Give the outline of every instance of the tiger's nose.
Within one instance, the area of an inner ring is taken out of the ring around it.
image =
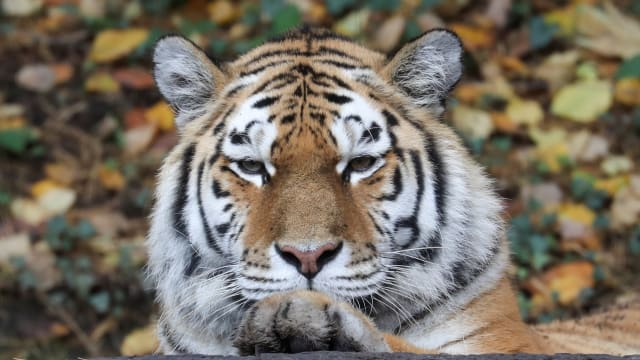
[[[320,270],[337,256],[342,247],[342,242],[337,244],[329,243],[321,246],[313,250],[307,251],[303,251],[291,246],[286,246],[280,247],[276,244],[275,248],[277,253],[288,263],[296,267],[297,270],[304,276],[309,279],[315,277]]]

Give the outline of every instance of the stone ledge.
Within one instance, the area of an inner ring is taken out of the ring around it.
[[[496,354],[474,355],[422,355],[407,353],[353,353],[331,352],[307,352],[309,353],[289,354],[261,354],[257,356],[238,357],[234,356],[177,355],[169,356],[154,355],[134,357],[97,358],[93,360],[245,360],[324,360],[328,359],[363,360],[475,360],[640,360],[640,355],[619,356],[592,354],[565,354],[545,355],[523,354]]]

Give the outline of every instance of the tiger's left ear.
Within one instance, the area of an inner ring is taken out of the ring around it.
[[[456,34],[448,30],[438,29],[428,32],[407,44],[399,50],[383,70],[387,77],[418,105],[422,107],[426,107],[438,115],[444,110],[444,103],[448,94],[460,79],[462,72],[462,59],[463,49],[461,41]]]
[[[181,129],[185,124],[205,114],[208,108],[216,99],[225,77],[223,73],[207,56],[203,51],[190,41],[180,36],[174,35],[162,37],[157,43],[153,51],[154,77],[160,92],[175,111],[176,115],[175,120],[177,128]]]

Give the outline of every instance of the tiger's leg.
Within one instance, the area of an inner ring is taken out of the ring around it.
[[[271,296],[260,301],[248,312],[241,325],[234,343],[241,355],[250,355],[263,352],[279,352],[294,353],[306,351],[319,351],[324,350],[378,352],[400,351],[425,352],[398,337],[380,332],[368,318],[348,304],[335,301],[320,293],[309,291],[296,291]]]

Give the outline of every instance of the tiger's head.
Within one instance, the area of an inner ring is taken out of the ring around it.
[[[150,256],[149,265],[167,321],[178,322],[187,318],[207,329],[223,318],[231,322],[252,302],[278,292],[309,288],[352,303],[372,316],[383,327],[396,327],[411,318],[415,302],[433,307],[466,288],[489,267],[500,247],[499,205],[483,172],[473,163],[452,131],[439,120],[447,94],[460,79],[462,47],[458,37],[445,29],[428,32],[387,57],[327,31],[302,29],[260,46],[230,63],[214,64],[199,48],[180,36],[161,38],[154,51],[155,77],[160,91],[175,110],[180,142],[167,158],[158,179],[157,201],[149,236]]]

